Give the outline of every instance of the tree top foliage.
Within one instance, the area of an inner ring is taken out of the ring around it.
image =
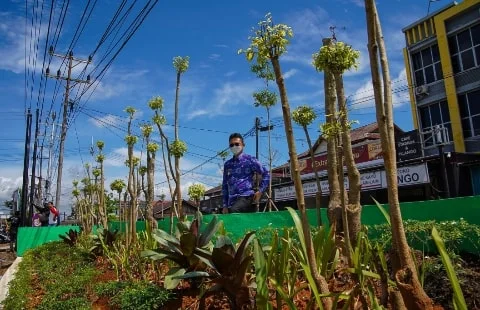
[[[237,52],[240,54],[245,54],[247,60],[252,61],[255,57],[258,65],[265,65],[270,59],[281,56],[286,50],[289,43],[289,39],[294,36],[292,28],[284,24],[274,24],[273,22],[271,13],[266,13],[265,20],[258,22],[258,29],[252,28],[253,35],[248,38],[251,42],[250,46],[246,50],[241,49]]]
[[[348,45],[343,42],[335,42],[334,44],[322,46],[318,52],[312,55],[313,60],[312,63],[317,71],[324,71],[327,69],[332,71],[333,73],[342,74],[346,71],[352,69],[352,68],[357,69],[358,67],[358,60],[360,56],[360,52],[354,49],[349,45]]]

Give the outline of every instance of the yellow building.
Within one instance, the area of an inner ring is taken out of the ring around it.
[[[426,156],[438,154],[438,145],[442,144],[448,157],[449,153],[462,154],[480,153],[480,0],[465,0],[459,3],[454,2],[436,11],[404,28],[406,43],[404,50],[404,56],[407,73],[412,113],[415,128],[419,130],[424,150]],[[468,168],[474,194],[480,194],[480,166],[471,163]],[[451,162],[454,167],[456,162]]]

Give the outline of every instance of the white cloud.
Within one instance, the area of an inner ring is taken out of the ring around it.
[[[287,71],[283,74],[284,79],[287,79],[293,76],[298,73],[298,70],[296,69],[291,69]]]
[[[214,53],[209,55],[209,59],[215,61],[220,61],[221,59],[221,55],[219,54]]]
[[[230,77],[236,74],[238,72],[234,71],[230,71],[224,74],[225,77]]]
[[[96,118],[96,119],[91,118],[90,117],[89,122],[93,124],[97,127],[99,128],[103,128],[106,126],[116,126],[123,122],[122,121],[118,116],[108,114],[105,116]]]
[[[228,45],[222,44],[215,44],[214,47],[223,48],[228,48]]]
[[[127,160],[128,156],[128,148],[126,147],[120,147],[122,148],[118,148],[114,149],[109,153],[105,155],[105,159],[104,164],[106,166],[121,167],[125,167],[125,160]],[[140,152],[141,151],[135,150],[134,151],[134,156],[140,158],[145,158],[145,155]]]
[[[25,29],[25,17],[14,16],[7,12],[0,12],[0,39],[0,53],[0,69],[11,71],[15,73],[23,73],[26,65],[32,70],[34,67],[34,61],[41,70],[43,55],[43,49],[39,44],[38,48],[39,50],[37,58],[35,60],[35,51],[29,48],[31,44],[35,43],[38,37],[42,43],[46,36],[47,28],[43,23],[41,27],[36,27],[40,30],[32,34],[33,38],[30,38],[30,32]],[[27,40],[27,58],[25,58],[25,40]]]
[[[104,100],[126,96],[129,96],[141,93],[147,86],[148,82],[147,75],[149,71],[144,69],[136,70],[114,68],[110,68],[103,79],[97,82],[93,81],[91,87],[84,93],[83,98],[89,98],[91,95],[91,100]]]
[[[373,85],[370,79],[359,88],[355,92],[349,101],[352,107],[351,110],[358,110],[362,109],[371,108],[375,106],[373,89]],[[394,107],[399,107],[405,104],[409,103],[409,98],[408,87],[405,86],[406,82],[406,71],[404,68],[393,81],[392,79],[392,99]]]
[[[239,82],[230,82],[224,83],[221,87],[214,90],[213,93],[213,97],[210,103],[206,104],[202,104],[202,108],[200,109],[192,107],[186,118],[190,120],[197,117],[206,115],[210,118],[222,115],[231,115],[237,112],[239,110],[232,108],[239,105],[252,105],[253,100],[252,97],[252,93],[258,89],[261,84],[261,80],[251,80],[253,81]],[[208,111],[208,113],[204,112]]]
[[[8,177],[0,176],[0,203],[3,207],[3,201],[7,200],[11,200],[13,192],[18,188],[22,186],[22,177],[12,177],[14,176]],[[19,171],[21,171],[20,168]],[[2,173],[3,175],[3,170]]]

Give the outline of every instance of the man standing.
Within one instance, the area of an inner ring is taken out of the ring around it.
[[[252,202],[258,202],[268,185],[270,176],[267,169],[261,165],[257,159],[242,152],[245,146],[242,135],[238,133],[232,133],[229,138],[229,147],[234,156],[225,162],[224,166],[222,190],[223,198],[223,206],[222,213],[254,212],[255,208]],[[255,174],[261,175],[261,181],[258,189],[255,188],[254,179]]]

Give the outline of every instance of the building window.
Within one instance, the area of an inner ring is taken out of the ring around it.
[[[464,138],[468,138],[476,136],[480,136],[480,90],[469,92],[469,93],[458,95],[458,101],[460,110],[460,114],[462,119],[462,126],[463,130]]]
[[[476,25],[468,28],[448,38],[449,48],[451,56],[452,62],[453,72],[457,73],[476,67],[480,66],[480,24]]]
[[[412,61],[415,81],[415,85],[419,86],[432,83],[443,78],[443,75],[440,60],[438,45],[435,44],[422,50],[419,52],[412,54]]]
[[[448,133],[447,141],[443,141],[448,143],[452,137],[452,133],[450,117],[448,109],[448,105],[446,101],[441,101],[428,106],[419,108],[420,119],[423,136],[423,140],[426,147],[437,145],[439,141],[436,141],[434,133],[434,129],[438,126],[446,128]]]

